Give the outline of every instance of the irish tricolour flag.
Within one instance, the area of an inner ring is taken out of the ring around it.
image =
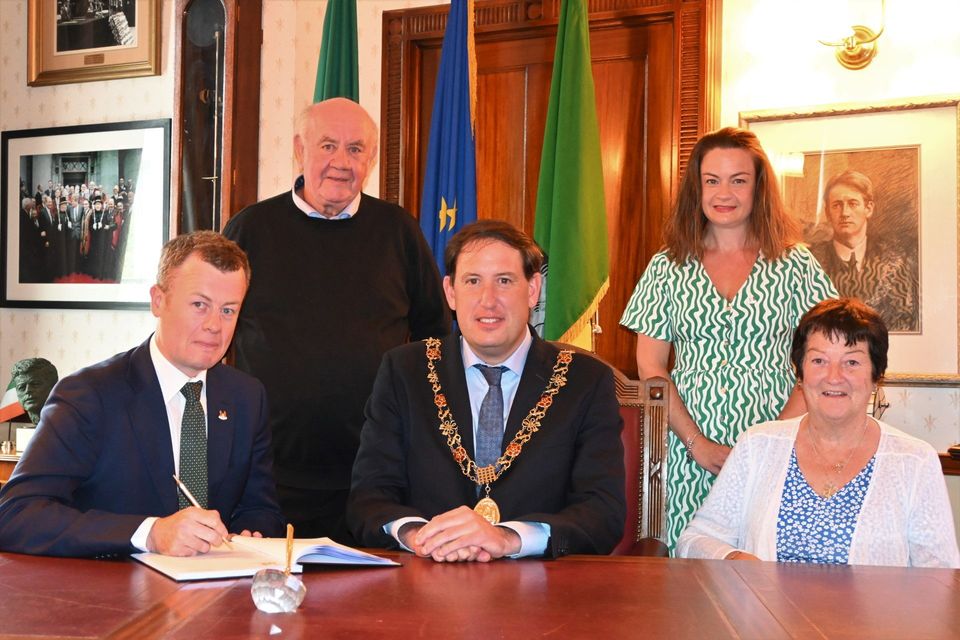
[[[15,384],[13,380],[11,380],[0,402],[0,422],[6,422],[26,412],[20,403],[17,396]]]

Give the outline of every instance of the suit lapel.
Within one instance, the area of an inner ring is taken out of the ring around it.
[[[224,365],[218,364],[207,371],[207,410],[208,442],[207,448],[208,466],[208,484],[211,490],[211,497],[215,493],[213,489],[220,483],[225,475],[233,444],[235,430],[232,422],[236,414],[222,375]]]
[[[549,380],[554,365],[555,351],[551,346],[534,334],[532,343],[527,357],[514,400],[509,413],[505,429],[501,452],[516,435],[522,426],[522,421],[538,401]]]
[[[135,349],[131,355],[128,373],[128,380],[135,397],[128,410],[128,418],[146,468],[149,472],[155,488],[166,511],[173,514],[178,508],[177,490],[172,477],[175,471],[173,456],[173,449],[165,404],[150,354],[149,340]]]

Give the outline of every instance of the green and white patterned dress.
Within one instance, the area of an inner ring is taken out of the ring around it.
[[[663,251],[655,255],[641,277],[620,321],[623,326],[649,337],[673,343],[676,363],[671,375],[686,409],[705,436],[716,442],[732,447],[745,428],[777,418],[796,383],[789,357],[793,332],[803,314],[822,299],[838,296],[831,282],[807,248],[799,245],[771,263],[759,256],[743,286],[729,303],[718,291],[700,261],[692,258],[681,266],[671,262]],[[672,552],[676,539],[705,498],[716,477],[685,457],[685,445],[670,431],[668,443],[667,543]]]

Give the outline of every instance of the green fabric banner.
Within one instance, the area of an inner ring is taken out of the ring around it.
[[[356,0],[328,0],[324,22],[314,95],[314,103],[336,97],[345,97],[359,103],[358,39],[357,34],[357,9]]]
[[[534,237],[547,255],[548,270],[543,337],[550,340],[569,340],[589,322],[609,284],[609,265],[602,161],[591,62],[588,18],[585,0],[563,0],[561,10],[537,195]]]

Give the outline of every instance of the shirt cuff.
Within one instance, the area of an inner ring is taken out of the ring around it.
[[[144,520],[131,537],[131,543],[133,546],[141,551],[146,552],[150,550],[147,547],[147,540],[150,532],[154,524],[158,519],[157,517],[149,517]]]
[[[507,556],[512,559],[534,556],[542,556],[546,551],[551,532],[550,524],[536,522],[508,521],[497,524],[497,526],[508,528],[517,533],[521,540],[521,547],[519,553]]]
[[[384,532],[394,538],[403,550],[410,552],[413,552],[399,539],[398,534],[402,526],[412,522],[426,524],[427,520],[421,517],[404,517],[387,523],[382,527]]]

